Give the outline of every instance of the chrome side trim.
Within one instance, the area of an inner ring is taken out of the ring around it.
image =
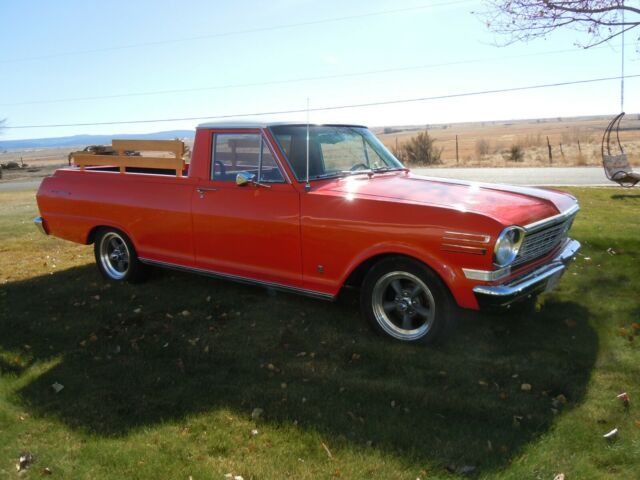
[[[480,255],[484,255],[488,252],[486,248],[464,245],[450,244],[444,243],[441,248],[446,251],[450,251],[458,253],[462,253]]]
[[[270,282],[262,281],[236,275],[219,272],[176,264],[139,257],[140,261],[145,264],[156,266],[203,275],[250,285],[262,286],[288,292],[300,294],[324,300],[334,301],[335,296],[321,292]]]
[[[487,252],[487,247],[491,239],[490,235],[468,233],[464,232],[449,231],[445,231],[442,237],[442,242],[441,246],[442,250],[466,254],[485,255]]]
[[[44,225],[44,221],[42,217],[38,216],[39,217],[35,217],[33,221],[35,225],[38,229],[43,235],[48,235],[48,233],[45,228]]]
[[[489,282],[496,281],[507,276],[511,273],[510,265],[506,267],[501,269],[495,270],[479,270],[463,268],[463,273],[467,279],[487,281]]]
[[[527,233],[540,229],[553,224],[562,222],[572,215],[578,212],[581,209],[577,203],[571,207],[563,212],[557,215],[540,220],[527,225],[523,227]]]
[[[568,240],[560,253],[549,263],[538,268],[533,271],[506,284],[493,286],[480,285],[473,288],[475,294],[493,297],[515,297],[544,282],[552,276],[561,272],[567,268],[567,264],[574,258],[581,246],[579,242],[575,240]]]
[[[454,241],[459,241],[473,243],[488,244],[491,238],[489,235],[466,233],[464,232],[445,231],[443,236],[443,240]]]

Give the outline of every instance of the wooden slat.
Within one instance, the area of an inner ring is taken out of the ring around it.
[[[185,167],[185,162],[180,158],[154,157],[102,155],[96,155],[84,153],[75,153],[73,156],[74,163],[82,168],[89,166],[114,166],[119,167],[121,173],[125,173],[125,168],[128,167],[175,170],[177,176],[182,176],[182,172]]]
[[[176,158],[182,158],[184,151],[184,143],[179,140],[139,140],[117,139],[113,139],[112,144],[113,148],[122,154],[125,151],[163,151],[175,153]]]

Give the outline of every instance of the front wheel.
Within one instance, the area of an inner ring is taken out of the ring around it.
[[[420,262],[405,257],[389,257],[375,264],[366,275],[361,289],[361,309],[365,317],[377,332],[400,341],[431,343],[441,339],[451,328],[455,313],[455,305],[447,288],[439,277],[430,269]]]
[[[102,275],[109,280],[136,282],[143,280],[146,272],[144,266],[138,259],[134,246],[128,237],[122,232],[116,229],[104,228],[99,231],[96,237],[94,248],[94,253],[97,265]]]

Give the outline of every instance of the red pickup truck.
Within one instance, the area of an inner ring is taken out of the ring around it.
[[[176,157],[152,159],[132,155],[133,142],[114,141],[115,156],[83,154],[76,157],[76,165],[59,170],[43,181],[37,195],[40,216],[34,222],[45,233],[83,244],[94,244],[95,258],[102,275],[114,281],[140,281],[147,265],[166,267],[305,294],[332,301],[346,285],[360,288],[361,312],[377,331],[399,340],[431,342],[442,335],[460,307],[469,309],[504,308],[552,289],[581,245],[567,236],[579,207],[574,196],[556,191],[439,179],[414,175],[397,160],[366,127],[355,125],[309,125],[298,123],[229,123],[201,125],[197,128],[191,162],[183,162],[180,144],[163,150],[174,151]],[[161,149],[140,141],[139,149]]]

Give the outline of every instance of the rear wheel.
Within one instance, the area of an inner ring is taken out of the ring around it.
[[[134,247],[129,238],[122,232],[118,230],[109,228],[104,228],[99,231],[96,237],[94,248],[94,252],[97,265],[102,275],[109,280],[136,282],[144,279],[146,271],[143,264],[139,261]]]
[[[431,343],[441,339],[451,328],[455,313],[455,305],[447,288],[437,275],[422,263],[405,257],[390,257],[380,261],[370,269],[364,280],[361,292],[361,309],[365,317],[377,332],[400,341]]]

